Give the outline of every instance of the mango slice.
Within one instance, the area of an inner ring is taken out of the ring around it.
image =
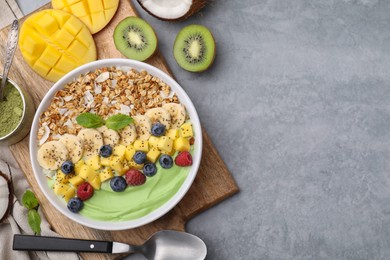
[[[36,13],[27,18],[21,27],[19,39],[19,46],[22,54],[25,60],[33,70],[46,79],[54,82],[58,80],[68,72],[83,64],[96,60],[97,56],[95,43],[89,30],[82,22],[72,15],[66,12],[59,10],[48,9]]]
[[[119,0],[52,0],[52,4],[53,8],[65,11],[70,13],[79,18],[88,28],[93,35],[105,27],[110,21],[113,17],[117,9],[119,4]]]

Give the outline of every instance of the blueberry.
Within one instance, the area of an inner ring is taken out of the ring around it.
[[[67,206],[70,211],[74,213],[78,213],[83,207],[83,201],[81,199],[77,198],[71,198],[68,203]]]
[[[73,172],[74,172],[74,164],[70,161],[65,161],[61,166],[61,171],[65,174],[69,174]]]
[[[145,163],[146,159],[146,153],[141,151],[136,151],[136,152],[133,157],[133,159],[137,164],[141,164]]]
[[[157,172],[157,168],[155,164],[150,162],[149,162],[145,164],[143,168],[143,172],[145,176],[149,177],[153,177]]]
[[[125,178],[124,178],[120,176],[115,176],[117,177],[112,178],[110,182],[111,189],[116,192],[120,192],[125,190],[127,186],[127,182],[126,182]]]
[[[101,145],[99,152],[100,152],[100,156],[105,157],[103,158],[107,158],[112,155],[113,150],[111,146],[109,145],[103,145],[102,147]]]
[[[160,156],[159,161],[160,164],[162,168],[168,169],[172,167],[173,165],[173,160],[171,156],[167,155],[163,154],[165,155]]]
[[[162,124],[158,122],[152,125],[151,131],[152,135],[157,136],[162,136],[165,132],[165,125]]]

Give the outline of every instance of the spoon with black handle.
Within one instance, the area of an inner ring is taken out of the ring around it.
[[[75,252],[106,253],[140,253],[150,260],[201,260],[205,259],[207,252],[207,248],[204,242],[196,236],[185,232],[167,230],[163,230],[152,235],[143,245],[137,246],[117,242],[89,240],[73,239],[53,237],[21,235],[14,235],[13,246],[13,250],[32,251],[52,251]]]

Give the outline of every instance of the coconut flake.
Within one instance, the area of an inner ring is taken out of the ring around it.
[[[102,86],[98,84],[95,82],[94,85],[94,90],[95,94],[101,94],[102,92]]]
[[[67,102],[68,102],[72,100],[73,100],[73,96],[71,95],[67,96],[66,96],[62,99]]]
[[[93,96],[89,90],[88,90],[85,92],[84,99],[85,102],[84,102],[87,107],[90,107],[94,101],[94,97]]]
[[[114,88],[117,84],[117,80],[113,79],[111,82],[111,88]]]
[[[129,115],[132,109],[128,106],[121,104],[120,106],[120,110],[117,110],[117,112],[122,114]]]
[[[66,108],[62,108],[58,109],[58,112],[61,114],[59,115],[64,115],[67,111],[68,113],[68,109]]]
[[[69,128],[74,128],[74,126],[71,120],[69,118],[63,125],[63,126],[67,126]]]
[[[104,104],[108,104],[109,102],[109,98],[107,97],[103,97],[102,103],[103,101]]]
[[[100,74],[95,80],[95,82],[100,83],[106,81],[108,78],[109,80],[110,75],[109,72],[104,72]]]
[[[46,125],[48,124],[43,124],[44,129],[45,131],[42,137],[39,141],[39,146],[43,145],[45,143],[48,138],[50,134],[50,130],[48,126]]]

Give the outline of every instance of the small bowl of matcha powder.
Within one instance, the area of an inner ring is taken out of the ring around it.
[[[8,80],[4,90],[4,100],[0,101],[0,145],[6,144],[7,145],[13,144],[19,141],[26,136],[29,131],[30,126],[32,119],[34,111],[34,107],[30,96],[19,88],[12,80]],[[2,80],[0,77],[0,81]]]

